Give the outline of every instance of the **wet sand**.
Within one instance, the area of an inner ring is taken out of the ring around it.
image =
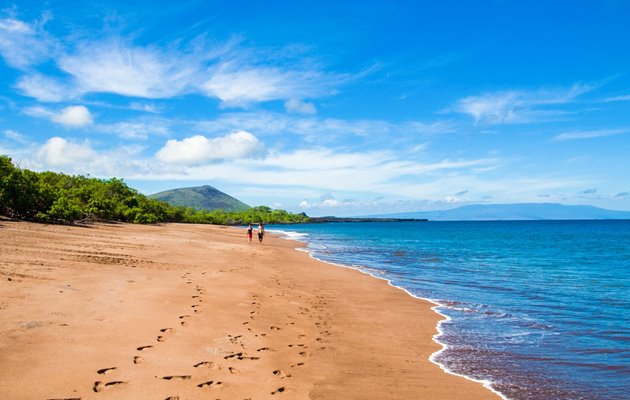
[[[382,281],[356,271],[319,262],[293,249],[299,244],[267,235],[263,245],[247,243],[245,229],[200,225],[168,224],[157,226],[140,226],[125,224],[96,224],[84,228],[0,221],[0,397],[8,399],[494,399],[500,398],[477,383],[444,372],[427,358],[440,347],[432,341],[439,315],[430,310],[431,304],[414,298]]]

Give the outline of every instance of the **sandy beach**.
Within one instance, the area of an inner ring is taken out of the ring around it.
[[[48,225],[0,221],[0,397],[4,399],[345,399],[499,399],[496,395],[477,383],[446,373],[427,359],[441,347],[432,340],[440,316],[430,310],[431,304],[414,298],[382,281],[356,271],[319,262],[294,249],[300,244],[267,235],[263,244],[248,244],[244,229],[204,225],[169,224],[154,226],[119,224],[97,224],[84,227]]]

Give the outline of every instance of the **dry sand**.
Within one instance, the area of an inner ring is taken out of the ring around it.
[[[427,358],[440,347],[432,341],[439,317],[429,309],[431,305],[360,272],[315,261],[305,253],[293,250],[298,244],[267,235],[263,245],[247,243],[244,229],[199,225],[168,224],[159,226],[138,226],[123,224],[99,224],[85,228],[0,221],[0,398],[5,399],[469,399],[490,399],[499,397],[478,384],[444,372]]]

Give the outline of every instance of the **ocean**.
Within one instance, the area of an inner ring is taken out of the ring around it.
[[[354,268],[387,280],[415,296],[438,303],[436,310],[447,318],[438,327],[440,334],[435,338],[445,349],[433,355],[432,360],[451,372],[485,382],[506,399],[604,399],[609,400],[630,399],[630,221],[543,221],[332,223],[268,227],[269,231],[280,230],[289,238],[306,242],[308,251],[317,259]]]

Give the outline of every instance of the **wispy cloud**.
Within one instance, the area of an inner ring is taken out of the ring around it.
[[[77,88],[66,82],[37,73],[30,73],[19,78],[15,86],[18,89],[25,95],[36,99],[42,102],[58,102],[71,99],[75,99],[81,94]]]
[[[289,112],[304,114],[315,114],[317,110],[314,104],[310,102],[307,102],[296,99],[288,99],[284,105],[286,110]]]
[[[19,132],[13,130],[7,129],[9,130],[4,130],[3,135],[8,139],[14,142],[16,142],[23,145],[29,145],[33,143],[31,139],[24,135]]]
[[[603,100],[605,102],[615,102],[630,101],[630,95],[619,95],[621,96],[617,96],[609,97]]]
[[[579,96],[592,90],[595,86],[582,84],[576,84],[567,89],[528,91],[503,91],[467,97],[459,100],[451,110],[470,115],[474,120],[476,124],[503,124],[522,123],[546,120],[566,114],[566,111],[543,108],[550,105],[559,105],[572,102]]]
[[[453,122],[447,120],[439,121],[413,121],[391,122],[386,120],[368,119],[350,120],[335,118],[322,118],[317,116],[299,115],[291,115],[269,112],[240,112],[238,113],[224,113],[214,120],[198,121],[193,123],[196,129],[209,132],[218,133],[242,129],[261,135],[285,135],[289,134],[298,135],[309,141],[320,143],[335,140],[335,138],[353,136],[377,138],[384,140],[393,137],[412,136],[417,139],[419,135],[428,136],[455,132],[457,127]]]
[[[597,193],[597,189],[593,188],[589,189],[588,189],[578,192],[578,194],[593,194]]]
[[[26,69],[33,65],[37,64],[50,58],[54,52],[55,48],[55,41],[44,32],[43,27],[50,16],[45,15],[41,20],[30,23],[11,17],[0,19],[0,53],[8,65],[18,69]]]
[[[106,124],[97,124],[94,126],[94,130],[100,133],[113,134],[123,139],[138,140],[144,140],[152,136],[165,136],[169,133],[170,127],[174,122],[165,119],[157,118],[139,118],[134,120],[129,120]]]
[[[0,19],[0,52],[10,66],[25,71],[15,86],[24,94],[42,101],[61,101],[82,96],[89,93],[110,93],[122,96],[149,99],[165,99],[192,93],[219,99],[223,107],[247,107],[255,103],[271,101],[287,102],[287,110],[311,114],[316,110],[313,103],[294,99],[311,99],[334,94],[337,87],[364,73],[360,71],[353,75],[323,71],[318,64],[285,49],[275,50],[250,49],[238,46],[233,40],[223,44],[212,44],[196,38],[189,43],[175,40],[166,46],[157,44],[137,45],[130,39],[119,35],[102,38],[50,38],[43,28],[44,23],[32,24],[13,18]],[[65,77],[61,79],[37,70],[36,65],[49,58]]]
[[[163,109],[163,107],[154,103],[138,102],[133,102],[129,103],[129,108],[133,110],[140,111],[142,111],[155,114],[159,114]]]
[[[565,132],[558,135],[553,138],[554,141],[564,141],[571,140],[588,139],[595,138],[612,136],[616,135],[629,133],[630,129],[624,128],[620,129],[609,129],[587,130],[580,130]]]
[[[80,92],[85,93],[96,92],[118,94],[124,96],[147,98],[167,98],[190,91],[190,84],[196,80],[200,61],[187,54],[179,54],[152,47],[138,47],[121,38],[113,38],[100,42],[88,42],[80,44],[76,52],[64,55],[58,59],[59,68],[72,76]]]

